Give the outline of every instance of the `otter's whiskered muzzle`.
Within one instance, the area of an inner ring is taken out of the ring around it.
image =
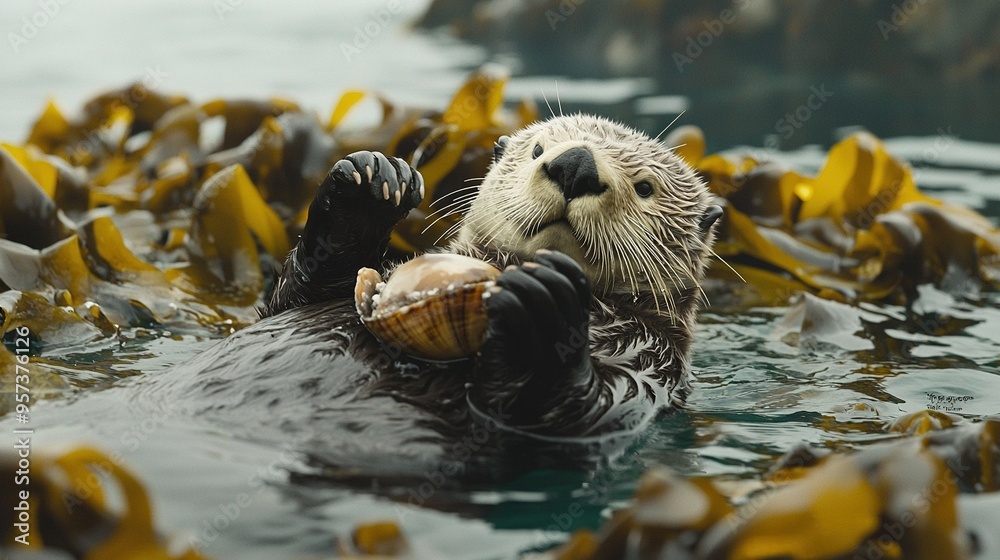
[[[592,153],[587,148],[579,146],[567,150],[548,163],[543,165],[543,170],[560,188],[567,201],[576,198],[588,195],[597,195],[607,190],[607,186],[601,184],[596,162]]]

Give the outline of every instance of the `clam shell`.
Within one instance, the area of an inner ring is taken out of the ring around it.
[[[371,269],[359,270],[355,293],[356,304],[363,323],[377,336],[385,342],[398,346],[403,352],[426,359],[445,360],[466,357],[477,351],[485,335],[487,324],[483,295],[488,287],[492,286],[500,271],[487,263],[459,255],[443,254],[432,254],[418,257],[398,267],[384,284],[379,273]]]

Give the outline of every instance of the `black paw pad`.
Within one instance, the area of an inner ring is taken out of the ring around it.
[[[513,359],[525,358],[541,370],[557,370],[577,367],[589,356],[588,329],[591,292],[586,276],[576,262],[560,253],[545,251],[535,255],[534,261],[510,268],[500,275],[486,302],[489,319],[487,338],[507,347]]]
[[[330,203],[326,203],[323,197],[358,199],[360,194],[372,202],[407,211],[419,205],[424,195],[424,185],[422,177],[418,171],[399,158],[386,156],[379,152],[359,151],[349,155],[335,164],[317,194],[317,200],[323,209],[328,209]]]

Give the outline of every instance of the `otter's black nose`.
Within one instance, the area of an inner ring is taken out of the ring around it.
[[[600,184],[598,171],[592,153],[584,147],[575,147],[566,151],[547,164],[544,169],[548,176],[558,184],[567,200],[583,196],[600,194],[606,189]]]

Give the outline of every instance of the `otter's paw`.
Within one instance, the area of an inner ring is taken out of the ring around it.
[[[577,263],[562,253],[539,250],[532,261],[506,270],[499,276],[486,301],[488,320],[487,336],[484,345],[491,361],[507,361],[507,367],[543,376],[578,373],[590,367],[590,352],[588,332],[591,292],[589,283],[583,271]]]
[[[372,203],[376,206],[405,213],[419,205],[424,195],[424,185],[422,177],[418,171],[399,158],[386,156],[379,152],[360,151],[351,154],[334,165],[316,195],[318,201],[325,211],[337,200],[348,200]]]

